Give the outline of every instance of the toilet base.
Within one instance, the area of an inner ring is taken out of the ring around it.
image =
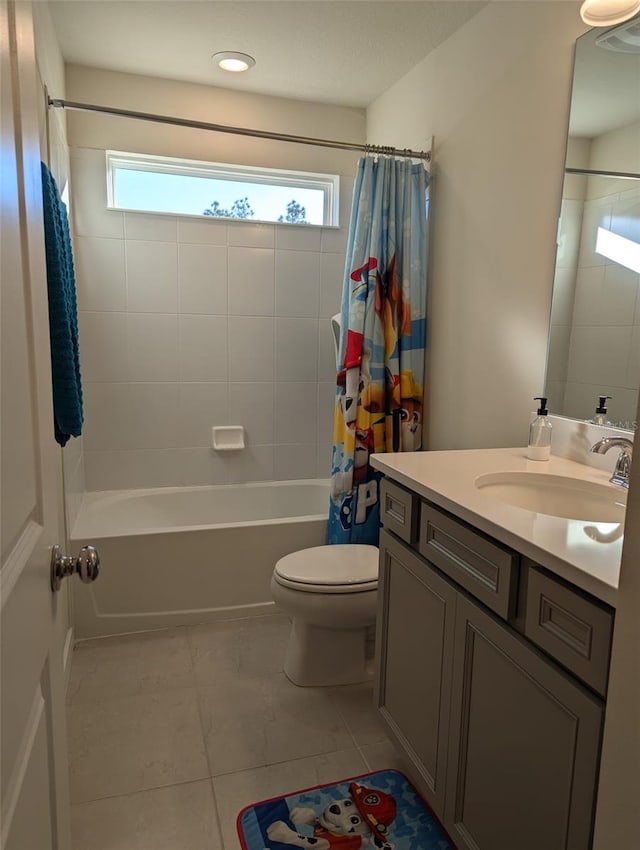
[[[337,686],[369,681],[373,678],[373,660],[367,657],[367,628],[360,628],[348,630],[318,627],[294,618],[284,663],[284,673],[293,684],[304,687]]]

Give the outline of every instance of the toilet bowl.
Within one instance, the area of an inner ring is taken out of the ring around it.
[[[325,686],[351,684],[368,680],[372,675],[372,662],[367,657],[367,635],[376,619],[378,572],[378,549],[374,546],[358,544],[320,546],[298,551],[281,558],[276,564],[271,583],[273,600],[292,618],[292,627],[284,663],[284,672],[294,684],[302,686]]]

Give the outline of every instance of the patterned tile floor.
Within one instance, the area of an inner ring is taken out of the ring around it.
[[[74,653],[68,701],[73,850],[239,850],[234,823],[239,809],[258,800],[377,769],[403,767],[380,726],[372,706],[370,684],[335,688],[296,688],[282,674],[282,662],[290,625],[285,617],[275,616],[81,642]]]

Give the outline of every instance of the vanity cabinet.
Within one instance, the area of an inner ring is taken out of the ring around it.
[[[415,774],[420,778],[421,791],[435,812],[442,812],[445,799],[445,785],[454,639],[455,588],[434,571],[426,568],[420,557],[387,532],[382,531],[380,543],[379,602],[376,643],[380,650],[376,694],[377,704],[389,733],[410,761]]]
[[[551,664],[534,649],[468,598],[457,596],[446,798],[443,822],[459,850],[586,850],[590,847],[603,709],[601,702]]]
[[[528,562],[516,552],[423,499],[416,513],[408,500],[405,517],[415,517],[416,528],[405,533],[403,541],[386,528],[381,531],[376,705],[389,733],[409,761],[416,783],[460,850],[590,850],[604,706],[605,702],[595,691],[605,692],[612,611],[585,599]],[[594,644],[592,664],[587,663],[588,645]],[[407,489],[405,499],[421,499]],[[572,650],[580,660],[573,671]],[[547,616],[547,602],[555,612]]]

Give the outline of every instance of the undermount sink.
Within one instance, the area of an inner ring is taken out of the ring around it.
[[[538,513],[565,518],[600,523],[624,523],[626,504],[626,491],[614,485],[598,483],[570,477],[531,472],[498,472],[481,475],[475,479],[475,485],[481,492],[504,503]]]

